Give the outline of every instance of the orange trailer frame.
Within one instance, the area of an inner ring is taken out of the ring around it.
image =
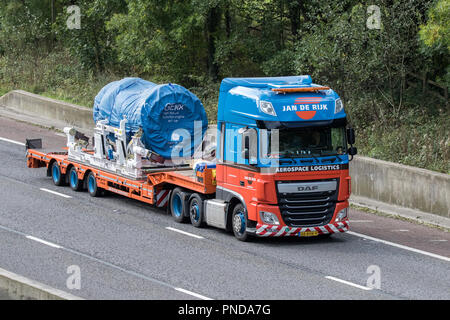
[[[87,165],[74,161],[68,159],[68,154],[64,147],[63,151],[47,152],[31,149],[27,149],[27,167],[32,168],[47,167],[48,176],[54,162],[57,162],[62,174],[68,173],[72,167],[76,168],[79,180],[84,180],[91,171],[95,176],[98,187],[111,192],[154,205],[157,201],[156,194],[163,189],[170,189],[174,187],[180,187],[204,195],[210,195],[216,193],[216,183],[215,176],[212,169],[205,169],[204,171],[195,173],[192,168],[181,170],[174,170],[160,171],[165,169],[160,167],[158,172],[149,173],[146,180],[135,180],[106,171],[102,169]]]

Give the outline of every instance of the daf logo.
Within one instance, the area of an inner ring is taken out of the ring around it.
[[[314,191],[318,189],[318,186],[316,185],[314,186],[300,186],[298,187],[298,191]]]

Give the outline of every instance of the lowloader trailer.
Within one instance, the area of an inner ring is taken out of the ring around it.
[[[121,119],[119,127],[109,125],[107,120],[97,121],[94,131],[94,148],[88,149],[88,138],[69,127],[64,129],[68,139],[67,147],[57,151],[39,149],[42,142],[38,140],[27,140],[27,167],[32,168],[47,167],[47,174],[57,186],[69,185],[74,191],[87,190],[92,197],[100,196],[107,191],[160,207],[166,207],[176,222],[190,221],[194,227],[212,226],[233,232],[237,240],[246,241],[252,236],[262,237],[297,236],[302,237],[327,236],[348,231],[348,201],[351,190],[351,179],[349,175],[349,163],[356,152],[354,130],[347,127],[347,120],[342,101],[336,93],[329,88],[313,84],[310,76],[262,78],[225,78],[220,87],[216,135],[207,135],[211,141],[203,140],[200,158],[189,161],[166,161],[163,165],[157,154],[141,143],[139,132],[130,138],[126,133],[127,118]],[[213,152],[205,157],[206,145],[213,145]]]

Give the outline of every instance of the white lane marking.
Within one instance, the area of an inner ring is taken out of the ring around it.
[[[26,238],[46,245],[52,247],[59,249],[63,248],[62,247],[58,245],[41,239],[28,235],[27,234]]]
[[[203,300],[214,300],[210,298],[204,296],[187,290],[180,288],[173,288],[176,290],[180,292],[182,292],[189,295],[196,297]]]
[[[369,287],[359,285],[351,282],[334,277],[330,276],[326,276],[325,278],[345,284],[351,286],[364,290],[368,291],[374,289]]]
[[[0,140],[3,141],[19,145],[24,146],[25,146],[25,143],[20,142],[13,140],[1,137],[0,136]]]
[[[350,223],[369,223],[373,222],[373,220],[349,220]]]
[[[60,193],[59,193],[55,191],[50,190],[45,188],[40,188],[40,190],[53,194],[66,198],[71,198],[73,197]]]
[[[446,242],[449,240],[443,239],[433,239],[428,241],[432,242]]]
[[[409,230],[405,229],[395,229],[397,230],[392,230],[392,232],[409,232]]]
[[[399,248],[428,256],[450,262],[450,258],[425,251],[417,249],[403,245],[380,239],[369,236],[351,231],[347,231],[348,234],[363,238],[369,240],[370,240]]]
[[[166,227],[167,230],[169,230],[183,234],[189,236],[199,239],[204,239],[204,237],[197,235],[186,232],[175,228],[170,227]]]

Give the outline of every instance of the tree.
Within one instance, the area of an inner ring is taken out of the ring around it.
[[[449,63],[450,41],[450,2],[447,0],[438,0],[435,4],[428,12],[428,19],[427,23],[420,26],[419,36],[424,46],[423,47],[424,53],[428,55],[433,64],[432,68],[436,76],[437,80],[442,82],[448,86],[450,86],[450,70]],[[446,66],[443,69],[442,66]]]
[[[205,23],[204,17],[193,7],[189,1],[175,1],[138,0],[127,2],[127,12],[114,15],[107,24],[107,28],[115,37],[115,49],[118,55],[118,61],[124,66],[139,74],[156,75],[162,75],[166,78],[185,83],[189,81],[190,75],[204,74],[206,68],[202,62],[206,61],[207,49],[203,34]]]
[[[37,1],[26,0],[22,1],[8,1],[0,4],[0,51],[8,50],[19,54],[29,49],[44,46],[49,44],[49,37],[51,30],[50,18],[51,14],[49,10],[49,1]]]
[[[436,47],[441,46],[445,47],[450,51],[450,2],[447,0],[440,0],[432,7],[431,7],[428,13],[428,23],[421,25],[419,34],[422,41],[429,47],[436,46]]]
[[[384,1],[378,4],[381,10],[381,29],[370,29],[365,26],[368,16],[366,6],[360,4],[352,5],[350,10],[345,9],[341,2],[330,9],[336,18],[329,20],[325,17],[326,23],[319,23],[299,41],[296,52],[296,68],[299,73],[310,73],[316,81],[331,85],[345,100],[354,119],[366,124],[375,121],[382,121],[388,116],[398,118],[405,105],[406,92],[403,80],[407,72],[420,70],[424,66],[423,56],[419,51],[420,44],[417,39],[418,27],[423,21],[420,12],[426,10],[430,2],[414,0],[409,2],[397,1]]]

